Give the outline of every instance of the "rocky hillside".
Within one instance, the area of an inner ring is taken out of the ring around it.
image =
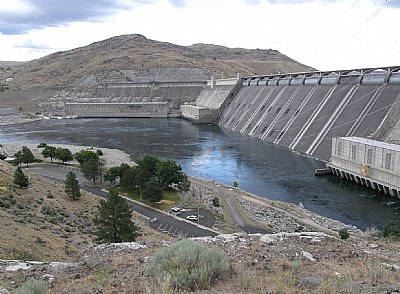
[[[27,172],[31,184],[28,189],[20,189],[12,183],[15,167],[0,160],[0,233],[1,237],[0,248],[0,259],[47,260],[71,260],[80,252],[79,247],[92,244],[90,233],[92,231],[91,218],[98,202],[97,198],[87,193],[78,201],[70,201],[63,191],[63,185],[54,182]]]
[[[79,200],[73,201],[67,197],[64,191],[64,185],[32,173],[28,169],[24,169],[24,173],[29,176],[30,184],[27,189],[21,189],[13,183],[14,166],[0,160],[0,259],[38,260],[43,261],[72,261],[86,248],[92,244],[92,234],[93,230],[92,219],[100,198],[82,190],[82,196]],[[142,237],[147,236],[147,226],[143,225]],[[135,222],[144,222],[143,218],[135,217]],[[157,232],[152,232],[153,236],[157,236]]]
[[[39,103],[45,97],[50,97],[62,90],[74,88],[76,92],[88,91],[87,86],[92,87],[105,80],[115,79],[119,82],[130,81],[157,81],[161,76],[163,80],[205,80],[214,77],[236,77],[238,72],[244,76],[257,74],[269,74],[276,71],[285,72],[293,72],[310,70],[313,69],[288,57],[275,50],[245,49],[237,48],[233,49],[221,46],[200,44],[189,46],[180,46],[170,43],[151,40],[141,35],[122,35],[68,51],[54,53],[36,60],[20,63],[0,62],[0,84],[9,86],[7,90],[0,93],[0,100],[3,106],[14,106],[18,104],[20,108],[30,109],[30,103]],[[82,94],[90,95],[90,91]]]
[[[271,235],[249,235],[243,234],[221,235],[214,238],[198,238],[198,242],[205,243],[208,248],[217,248],[229,256],[231,271],[229,276],[212,284],[209,290],[194,290],[195,293],[324,293],[358,293],[362,294],[389,293],[400,293],[398,246],[381,241],[362,242],[358,240],[344,240],[321,233],[279,233]],[[146,274],[146,269],[155,253],[177,241],[154,239],[144,242],[116,244],[105,244],[98,246],[89,246],[81,256],[72,263],[61,264],[24,264],[13,262],[0,262],[0,276],[4,277],[0,286],[10,291],[23,284],[26,279],[46,280],[51,288],[51,293],[175,293],[178,291],[170,288],[167,274],[154,279]],[[15,267],[27,266],[24,270],[12,271]]]

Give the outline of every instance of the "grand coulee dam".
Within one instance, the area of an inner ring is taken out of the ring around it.
[[[203,81],[145,82],[129,82],[105,81],[97,86],[95,96],[88,102],[65,103],[66,114],[84,117],[182,117],[196,123],[212,123],[292,150],[327,162],[328,171],[336,175],[396,197],[400,197],[400,106],[400,67],[385,67],[331,71],[319,71],[292,73],[278,73],[267,75]]]

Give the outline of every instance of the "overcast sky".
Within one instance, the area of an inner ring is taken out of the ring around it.
[[[62,51],[79,47],[117,35],[128,34],[141,34],[150,39],[182,45],[201,43],[215,44],[230,47],[274,49],[300,62],[321,70],[346,69],[400,65],[400,0],[155,0],[0,0],[0,61],[22,61],[35,59],[57,51]]]

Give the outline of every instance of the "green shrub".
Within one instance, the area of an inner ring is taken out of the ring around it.
[[[345,240],[348,239],[350,236],[350,234],[347,229],[343,228],[339,230],[339,236],[342,237],[340,238]]]
[[[8,200],[3,200],[2,202],[2,206],[6,208],[10,208],[11,206],[11,202]]]
[[[394,223],[393,222],[389,222],[385,224],[383,228],[383,237],[386,238],[390,238],[398,240],[400,240],[400,230],[398,226]]]
[[[48,287],[46,282],[34,279],[29,279],[31,280],[26,281],[24,285],[18,288],[14,291],[14,294],[47,294],[48,292]]]
[[[220,206],[219,199],[218,197],[214,197],[212,201],[214,207],[219,207]]]
[[[146,270],[149,275],[156,278],[160,281],[164,281],[169,280],[170,287],[175,290],[186,290],[209,289],[212,282],[225,277],[230,273],[230,267],[228,258],[221,250],[210,248],[203,244],[192,240],[181,240],[170,246],[159,251],[152,257]]]

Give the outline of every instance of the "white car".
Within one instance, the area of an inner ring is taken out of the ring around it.
[[[175,213],[179,212],[182,210],[180,208],[176,207],[172,207],[170,210]]]
[[[186,220],[197,221],[198,219],[199,218],[195,215],[190,215],[186,217],[188,219]]]

